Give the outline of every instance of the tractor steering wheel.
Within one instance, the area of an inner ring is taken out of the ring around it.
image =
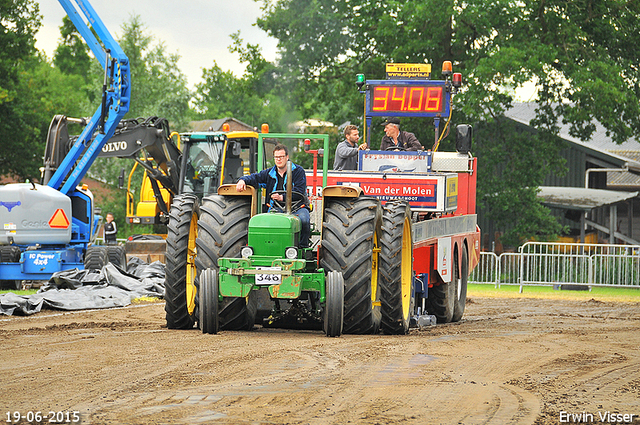
[[[387,151],[398,150],[402,151],[406,151],[406,148],[399,146],[391,146],[385,149]]]
[[[291,211],[292,213],[304,206],[308,206],[309,202],[306,194],[300,193],[302,192],[292,191],[291,196],[292,196],[291,205]],[[278,194],[283,195],[283,201],[278,201],[274,199],[270,199],[273,203],[272,205],[282,210],[282,211],[286,211],[286,202],[284,199],[286,199],[286,190],[277,190],[272,192],[272,194]]]

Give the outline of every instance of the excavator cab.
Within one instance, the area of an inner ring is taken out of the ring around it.
[[[184,149],[182,159],[183,165],[181,168],[182,172],[180,193],[193,193],[201,197],[217,191],[223,166],[224,156],[224,151],[227,140],[225,135],[220,133],[205,133],[201,134],[193,134],[183,137]]]
[[[199,198],[217,192],[218,187],[222,184],[235,183],[242,176],[255,172],[257,168],[257,151],[258,133],[246,131],[235,131],[226,133],[218,132],[212,132],[194,133],[182,136],[183,146],[182,164],[181,169],[184,173],[181,177],[181,186],[178,193],[195,193]]]

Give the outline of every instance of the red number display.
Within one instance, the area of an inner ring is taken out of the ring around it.
[[[443,86],[408,86],[382,85],[373,87],[371,108],[372,106],[372,111],[379,112],[430,112],[435,113],[442,112],[443,102]]]

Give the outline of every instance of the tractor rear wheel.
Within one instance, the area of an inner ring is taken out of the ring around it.
[[[218,274],[216,270],[212,269],[206,269],[200,274],[199,309],[199,322],[202,333],[209,334],[217,334],[219,330],[219,297]]]
[[[460,272],[456,272],[456,296],[453,315],[452,322],[456,322],[460,321],[464,313],[466,302],[467,288],[469,272],[468,269],[468,250],[466,245],[463,245],[461,263],[459,268]],[[455,270],[459,270],[457,266]],[[456,261],[457,263],[457,256]]]
[[[7,263],[17,263],[20,261],[21,253],[20,248],[13,246],[4,246],[0,248],[0,262]],[[22,280],[0,280],[0,288],[4,288],[14,290],[20,290],[22,286]]]
[[[360,196],[359,198],[332,198],[325,200],[324,220],[322,226],[322,253],[320,265],[327,270],[341,272],[345,281],[344,298],[344,321],[343,332],[353,334],[370,334],[379,332],[381,314],[378,293],[378,240],[380,232],[382,211],[378,199]]]
[[[87,248],[84,258],[84,268],[87,270],[101,270],[105,265],[109,263],[109,257],[105,246],[91,246]]]
[[[251,214],[251,198],[246,196],[231,196],[211,195],[203,199],[198,229],[196,267],[199,272],[209,268],[218,271],[218,259],[224,257],[240,257],[240,249],[248,243],[248,225]],[[257,307],[255,295],[253,290],[247,298],[237,298],[225,297],[219,305],[219,321],[220,329],[227,330],[252,330],[255,320]],[[200,284],[198,276],[196,278],[196,287]]]
[[[165,309],[167,326],[170,329],[188,329],[193,327],[197,312],[195,307],[196,289],[194,285],[195,273],[194,259],[195,255],[195,241],[197,234],[197,226],[199,214],[199,202],[197,196],[190,194],[183,194],[175,197],[171,205],[166,243]]]
[[[381,306],[381,330],[387,334],[406,334],[409,330],[410,321],[415,299],[413,288],[413,251],[411,227],[411,212],[409,204],[405,201],[399,200],[393,200],[386,203],[383,210],[382,230],[380,240],[380,278],[379,282]]]
[[[340,272],[332,271],[327,273],[326,282],[326,303],[324,313],[324,330],[327,337],[337,337],[342,334],[344,313],[344,280]]]

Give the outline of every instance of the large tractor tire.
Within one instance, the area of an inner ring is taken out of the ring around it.
[[[21,252],[19,248],[15,246],[4,246],[0,248],[0,262],[5,263],[18,263],[20,260]],[[5,289],[16,290],[20,290],[22,286],[22,280],[0,280],[0,288]]]
[[[429,288],[426,304],[428,313],[436,316],[437,323],[448,323],[452,321],[454,316],[455,305],[457,297],[457,283],[456,279],[457,273],[457,260],[458,253],[456,248],[453,253],[453,257],[454,261],[453,266],[453,278],[451,282],[445,283]]]
[[[378,289],[378,240],[380,233],[382,210],[379,202],[376,198],[360,197],[358,198],[335,198],[326,200],[322,228],[322,252],[320,265],[328,271],[337,271],[342,273],[345,285],[344,294],[344,316],[343,333],[356,334],[370,334],[379,332],[381,316]]]
[[[200,213],[198,197],[191,194],[185,194],[174,197],[169,214],[169,222],[167,228],[166,250],[165,307],[167,327],[171,329],[188,329],[193,327],[197,313],[195,300],[197,292],[194,285],[195,275],[195,254],[198,218]]]
[[[206,269],[218,270],[218,258],[227,257],[240,257],[241,248],[247,244],[248,238],[248,225],[251,214],[251,198],[244,196],[229,196],[211,195],[204,198],[201,208],[201,214],[198,226],[196,268],[199,274]],[[223,298],[218,307],[218,317],[220,330],[252,330],[255,321],[257,308],[255,295],[252,290],[250,295],[246,298]],[[198,275],[196,281],[196,288],[200,284]]]
[[[109,257],[105,246],[90,246],[86,250],[84,258],[84,268],[87,270],[95,270],[100,271],[105,265],[109,263]]]
[[[452,322],[456,322],[460,321],[464,313],[466,302],[468,279],[469,274],[468,263],[468,251],[467,246],[463,244],[461,263],[459,269],[455,263],[455,267],[456,297]],[[456,264],[457,262],[457,256],[456,258]],[[460,272],[456,271],[460,269]]]
[[[406,334],[409,330],[410,320],[415,301],[415,297],[412,285],[413,281],[413,250],[411,226],[411,212],[409,204],[405,201],[399,200],[393,200],[386,203],[383,209],[383,217],[380,241],[380,277],[379,281],[381,308],[381,330],[387,334]]]

